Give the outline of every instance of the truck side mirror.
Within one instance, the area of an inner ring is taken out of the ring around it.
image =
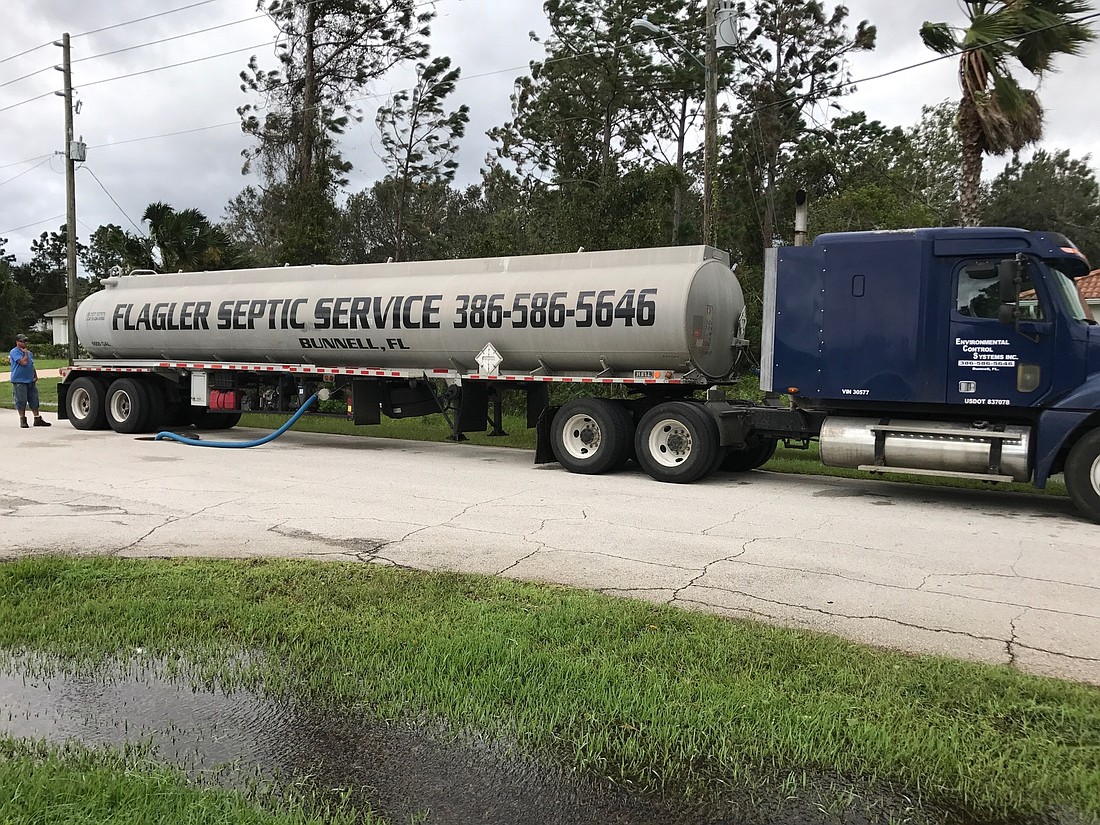
[[[1005,259],[998,262],[996,266],[999,284],[999,295],[1000,305],[998,309],[998,321],[1003,324],[1014,325],[1018,319],[1019,315],[1018,303],[1021,280],[1021,263],[1016,259]]]

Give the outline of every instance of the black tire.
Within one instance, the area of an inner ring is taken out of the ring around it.
[[[66,398],[67,418],[75,429],[88,431],[108,429],[105,405],[107,386],[105,381],[97,377],[84,376],[74,380],[67,389]]]
[[[167,392],[163,384],[157,379],[148,378],[142,382],[149,402],[148,413],[143,429],[145,431],[154,431],[159,429],[168,421],[168,401]]]
[[[205,426],[207,429],[222,430],[227,430],[236,426],[239,422],[242,414],[239,412],[215,412],[208,414]]]
[[[1094,522],[1100,523],[1100,429],[1094,429],[1079,440],[1070,451],[1064,467],[1064,477],[1068,494],[1081,513]]]
[[[684,401],[662,402],[645,414],[638,425],[635,437],[635,458],[648,474],[658,481],[676,483],[690,483],[703,477],[715,469],[720,449],[720,438],[717,424],[709,413],[698,404]]]
[[[206,408],[191,407],[190,412],[190,421],[196,429],[207,430],[226,430],[236,426],[241,417],[241,412],[227,412],[211,411]]]
[[[112,430],[119,433],[132,434],[144,431],[149,416],[150,404],[147,391],[143,383],[131,378],[118,378],[111,384],[106,394],[105,403],[106,420]]]
[[[176,428],[188,427],[192,422],[191,409],[189,399],[184,396],[174,401],[170,401],[167,408],[165,422],[166,426]]]
[[[627,410],[621,405],[607,399],[595,398],[583,398],[567,402],[555,415],[551,431],[552,449],[557,460],[567,471],[584,474],[599,474],[620,469],[630,460],[633,438],[633,421]]]
[[[772,458],[777,448],[777,441],[773,439],[768,439],[748,446],[742,449],[728,449],[725,457],[720,465],[720,469],[725,472],[745,472],[760,467]]]

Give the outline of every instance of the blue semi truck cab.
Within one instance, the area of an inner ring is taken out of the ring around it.
[[[1063,473],[1069,494],[1083,514],[1100,522],[1100,333],[1076,287],[1075,280],[1089,273],[1089,263],[1067,238],[1056,233],[994,227],[825,234],[808,246],[772,249],[766,265],[761,380],[765,392],[790,395],[796,423],[784,437],[783,419],[767,413],[747,413],[732,442],[760,443],[801,434],[819,440],[824,464],[881,472],[898,472],[1032,483],[1042,489],[1051,475]]]

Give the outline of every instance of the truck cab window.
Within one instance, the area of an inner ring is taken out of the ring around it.
[[[980,261],[968,265],[959,272],[957,285],[956,310],[960,315],[977,318],[997,319],[1000,305],[998,276],[995,261]],[[1023,320],[1042,320],[1045,315],[1040,297],[1035,287],[1029,268],[1025,273],[1020,289],[1019,306],[1020,312],[1019,317]]]
[[[1087,323],[1093,323],[1091,313],[1082,299],[1076,283],[1072,276],[1061,269],[1056,262],[1047,262],[1051,272],[1052,291],[1069,316],[1075,320]]]

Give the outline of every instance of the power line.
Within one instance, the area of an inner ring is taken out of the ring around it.
[[[78,63],[135,50],[153,45],[157,45],[192,36],[202,34],[259,19],[265,15],[255,15],[250,17],[193,31],[139,44],[76,59],[71,63]]]
[[[53,158],[52,154],[44,158],[37,164],[23,171],[4,181],[0,182],[0,187],[1,187],[38,168]]]
[[[56,94],[54,91],[49,91],[8,106],[0,108],[0,112],[8,111],[34,101]]]
[[[114,29],[187,10],[214,2],[219,0],[202,0],[200,2],[135,19],[130,20],[104,27],[72,35],[72,38],[83,37]],[[0,64],[16,59],[53,44],[52,40],[10,56],[0,59]]]
[[[63,219],[67,216],[63,213],[62,214],[30,223],[28,224],[10,229],[0,231],[0,235],[4,235],[49,222],[59,219]]]
[[[95,149],[110,148],[112,147],[151,140],[173,137],[230,126],[240,126],[240,121],[236,120],[231,122],[227,122],[172,132],[117,141],[91,146],[88,148]]]
[[[79,167],[86,170],[93,178],[111,201],[144,238],[145,234],[141,229],[121,206],[96,175],[92,169],[86,165]]]
[[[850,80],[836,85],[836,91],[857,84],[880,79],[925,66],[947,59],[957,59],[969,51],[979,50],[977,48],[960,50],[863,78]],[[1095,12],[1075,19],[1061,22],[1037,29],[1029,30],[1012,36],[989,42],[986,46],[1008,43],[1019,39],[1025,35],[1037,34],[1065,26],[1083,23],[1100,17],[1100,12]],[[751,115],[770,108],[798,101],[801,96],[795,95],[785,99],[762,105],[756,108],[739,113],[741,115]]]
[[[49,158],[53,156],[53,152],[49,154],[38,156],[21,161],[0,165],[0,169],[4,169],[29,163],[40,160],[44,158]]]
[[[83,37],[157,18],[209,4],[219,0],[199,0],[201,1],[189,5],[142,17],[72,35],[72,38]]]
[[[44,43],[13,55],[0,59],[0,65],[11,60],[24,56],[47,46],[52,45],[52,41],[50,42]]]
[[[157,72],[165,70],[193,64],[253,50],[269,44],[263,43],[251,46],[171,64],[108,78],[81,83],[79,88],[84,88],[109,82]],[[206,0],[211,3],[214,0]]]
[[[80,83],[80,87],[86,87],[184,66],[245,52],[271,45],[270,41],[250,46],[167,65],[102,79]],[[255,16],[183,34],[78,59],[72,62],[80,62],[128,51],[222,28],[260,18],[266,15]],[[208,4],[219,0],[202,0],[197,3],[152,15],[73,35],[73,38],[97,33]],[[47,92],[0,109],[0,112],[8,111],[52,94]],[[2,87],[47,71],[53,67],[46,67],[0,85]],[[416,7],[434,5],[435,0],[426,0],[426,2],[418,3]],[[321,0],[310,0],[309,6],[323,1]]]
[[[53,67],[51,66],[47,66],[11,80],[0,83],[0,88],[17,83],[23,80],[28,79],[42,73],[50,71]]]

